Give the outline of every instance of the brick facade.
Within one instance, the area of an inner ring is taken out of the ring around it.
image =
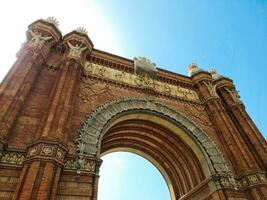
[[[98,179],[101,168],[101,155],[115,151],[131,151],[148,159],[161,171],[169,186],[172,200],[185,199],[225,199],[234,200],[267,199],[267,143],[247,113],[243,104],[239,98],[232,80],[219,75],[214,71],[206,72],[193,65],[189,66],[191,74],[189,77],[177,74],[161,69],[155,69],[149,60],[142,58],[131,60],[95,49],[91,40],[83,29],[79,29],[62,36],[55,20],[50,18],[46,20],[37,20],[28,27],[26,41],[17,55],[17,60],[1,84],[0,105],[0,199],[81,199],[97,200]]]

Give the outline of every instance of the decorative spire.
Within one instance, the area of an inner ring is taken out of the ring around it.
[[[59,26],[59,22],[58,21],[55,17],[51,16],[50,16],[45,20],[48,22],[54,24],[57,28]]]
[[[189,72],[189,76],[191,76],[201,71],[204,71],[202,69],[198,68],[197,64],[195,63],[193,63],[189,65],[188,68]]]
[[[79,26],[81,27],[79,27],[75,30],[77,31],[84,34],[88,34],[88,30],[87,32],[86,28]]]

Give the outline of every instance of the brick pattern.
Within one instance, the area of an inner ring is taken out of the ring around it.
[[[235,88],[231,80],[223,77],[215,80],[211,74],[203,71],[188,77],[159,69],[155,78],[157,82],[194,91],[199,97],[199,101],[191,101],[186,98],[181,98],[157,92],[150,87],[134,87],[115,80],[110,80],[106,77],[88,75],[84,69],[85,63],[90,63],[124,73],[134,74],[133,60],[128,59],[95,49],[91,40],[85,33],[74,31],[62,37],[56,24],[46,20],[38,20],[29,26],[27,33],[27,41],[17,55],[17,60],[1,85],[0,108],[0,199],[88,199],[97,200],[97,194],[100,162],[99,155],[91,157],[85,156],[84,163],[77,163],[76,156],[77,147],[76,143],[80,133],[81,125],[93,112],[96,108],[109,102],[127,97],[138,98],[149,98],[178,112],[206,134],[216,145],[230,167],[232,174],[206,176],[197,165],[200,162],[192,152],[191,145],[180,142],[180,138],[174,139],[170,130],[156,124],[152,126],[145,120],[138,122],[130,121],[111,127],[107,134],[103,139],[102,151],[107,151],[122,146],[126,148],[134,147],[147,153],[157,152],[158,160],[164,161],[163,154],[170,160],[174,159],[184,167],[191,166],[189,172],[184,174],[186,181],[171,182],[175,185],[171,200],[178,199],[181,195],[178,188],[185,194],[181,199],[267,199],[267,184],[266,180],[267,158],[267,144],[255,125],[246,112],[243,104],[236,97]],[[180,168],[169,161],[169,174],[173,173],[178,177]],[[171,152],[185,153],[183,158]],[[144,145],[140,145],[140,138],[146,138]],[[77,164],[83,167],[77,175]],[[152,150],[152,142],[160,145]],[[77,45],[82,48],[75,52],[73,48]],[[142,135],[139,129],[144,129],[147,133]],[[125,138],[121,137],[120,133],[129,134]],[[211,156],[213,151],[205,148]],[[162,143],[162,137],[168,141]],[[167,143],[172,145],[165,149]],[[133,132],[128,133],[127,128]],[[157,137],[152,135],[157,132]],[[160,162],[163,167],[165,162]]]

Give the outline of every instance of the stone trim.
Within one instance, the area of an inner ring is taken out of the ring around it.
[[[60,165],[63,165],[66,152],[66,148],[61,145],[59,145],[55,143],[49,143],[44,141],[40,141],[40,142],[30,145],[28,149],[27,154],[25,158],[25,162],[28,162],[35,159],[39,159],[52,160],[56,162]]]
[[[150,99],[143,98],[126,98],[109,102],[97,108],[86,120],[83,124],[80,130],[80,134],[77,140],[77,159],[81,164],[87,155],[95,155],[99,158],[100,150],[100,141],[102,137],[106,130],[105,129],[108,125],[112,119],[118,115],[126,112],[137,111],[143,112],[148,111],[165,118],[171,120],[179,126],[182,126],[187,132],[195,141],[198,145],[204,154],[206,158],[212,174],[217,173],[222,173],[227,174],[231,173],[225,160],[222,154],[217,147],[213,141],[199,128],[192,122],[178,112]]]
[[[24,153],[16,152],[6,152],[6,150],[0,158],[0,165],[8,165],[17,166],[21,167],[23,163],[23,162],[25,159],[25,155]]]

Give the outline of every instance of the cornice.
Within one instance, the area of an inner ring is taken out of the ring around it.
[[[90,57],[90,61],[93,63],[101,65],[115,69],[131,73],[134,73],[134,61],[130,59],[126,58],[97,49],[93,49],[93,50]],[[188,87],[192,87],[192,81],[190,77],[166,70],[165,69],[157,68],[158,70],[157,74],[156,79],[160,81],[172,84],[176,84],[182,86]]]

